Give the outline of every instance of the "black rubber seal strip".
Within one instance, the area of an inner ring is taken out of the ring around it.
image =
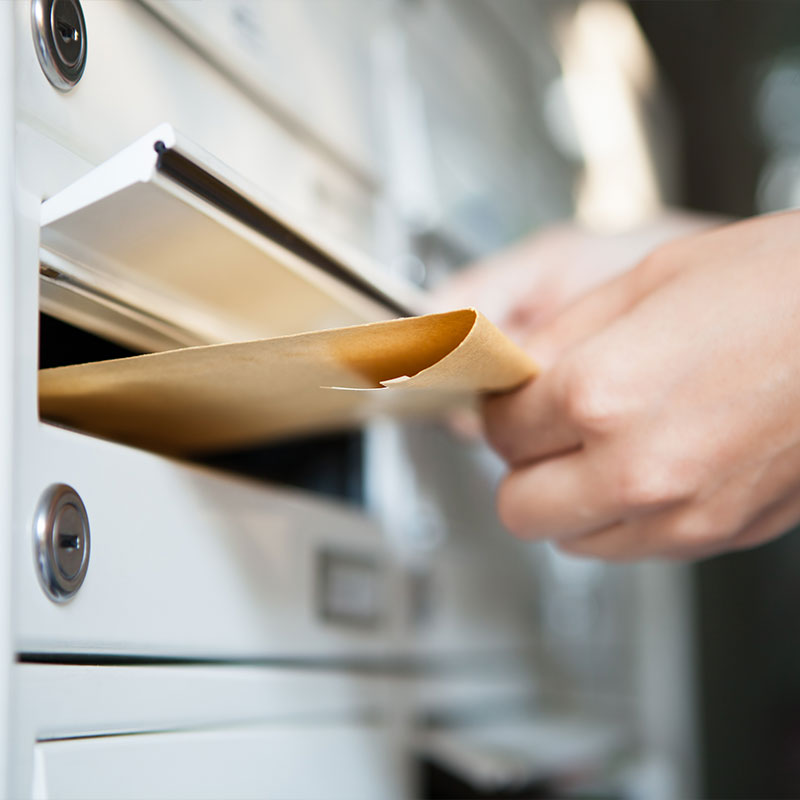
[[[17,654],[16,663],[27,664],[71,666],[162,667],[221,667],[244,668],[297,668],[312,671],[347,670],[369,673],[402,673],[418,671],[425,668],[424,664],[399,655],[390,655],[381,659],[355,658],[328,658],[324,659],[267,657],[232,657],[228,658],[204,657],[143,656],[102,653],[69,653],[23,652]]]
[[[411,312],[400,303],[345,267],[315,245],[294,232],[261,208],[240,195],[236,191],[177,151],[168,147],[161,141],[156,141],[154,148],[158,155],[157,170],[194,194],[200,197],[247,226],[353,289],[379,303],[400,316],[412,316]]]

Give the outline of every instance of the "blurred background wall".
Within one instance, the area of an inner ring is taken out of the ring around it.
[[[677,162],[680,203],[691,208],[739,217],[800,206],[800,4],[791,2],[631,2],[631,7],[652,49],[674,112],[680,144]],[[800,538],[793,534],[753,551],[723,556],[696,565],[693,570],[700,735],[702,795],[709,798],[800,797],[800,628],[795,617],[800,606]]]

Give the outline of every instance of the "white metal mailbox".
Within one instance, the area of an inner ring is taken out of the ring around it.
[[[38,366],[381,319],[425,309],[424,276],[564,212],[571,171],[544,142],[537,108],[556,59],[533,59],[520,27],[538,48],[549,48],[550,18],[537,4],[427,0],[418,4],[348,0],[283,2],[186,0],[16,0],[0,4],[0,454],[0,795],[19,798],[160,797],[388,798],[435,794],[419,777],[421,763],[452,770],[459,758],[438,758],[428,741],[461,753],[459,729],[477,727],[494,789],[518,778],[529,740],[491,736],[486,714],[534,719],[544,708],[591,732],[599,721],[614,730],[568,764],[603,774],[620,754],[644,765],[679,764],[686,721],[677,713],[660,725],[640,696],[642,677],[682,675],[685,637],[679,604],[657,665],[642,656],[651,605],[627,602],[633,595],[682,597],[672,574],[642,582],[640,573],[566,572],[558,608],[590,607],[600,621],[581,643],[549,633],[541,587],[554,577],[541,553],[503,534],[491,508],[498,466],[480,446],[458,441],[440,426],[378,423],[354,437],[295,444],[198,463],[164,457],[55,426],[38,417]],[[569,772],[555,738],[551,760],[537,760],[536,781]],[[529,208],[525,199],[535,175],[546,176]],[[491,113],[472,106],[482,90]]]

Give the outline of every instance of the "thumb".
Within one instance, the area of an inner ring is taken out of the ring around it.
[[[675,259],[664,257],[659,249],[634,268],[587,293],[564,309],[548,324],[526,339],[524,347],[542,368],[549,367],[568,349],[599,332],[619,317],[627,313],[649,294],[668,280],[676,272]]]

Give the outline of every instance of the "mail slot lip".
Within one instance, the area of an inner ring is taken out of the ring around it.
[[[424,291],[407,280],[388,271],[367,254],[333,237],[299,219],[280,203],[280,199],[266,194],[244,176],[232,170],[224,163],[168,123],[162,123],[135,144],[140,148],[150,147],[152,155],[152,170],[159,172],[159,154],[156,150],[156,143],[162,141],[167,151],[180,157],[212,179],[213,185],[225,187],[257,214],[265,214],[291,238],[305,242],[358,281],[370,286],[383,297],[387,298],[404,309],[403,316],[425,313],[429,305]],[[198,193],[201,198],[214,205],[210,198]]]
[[[47,267],[57,258],[66,289],[73,280],[136,307],[143,315],[164,318],[206,343],[275,336],[404,316],[424,310],[423,292],[375,265],[368,257],[304,224],[216,159],[175,132],[166,122],[41,203],[40,255]],[[148,349],[143,341],[134,343],[138,349]]]
[[[399,316],[411,316],[415,313],[407,304],[393,297],[355,271],[349,269],[311,241],[297,232],[175,148],[168,146],[162,139],[154,142],[154,149],[157,154],[156,168],[159,172],[229,215],[345,284],[385,306]]]

